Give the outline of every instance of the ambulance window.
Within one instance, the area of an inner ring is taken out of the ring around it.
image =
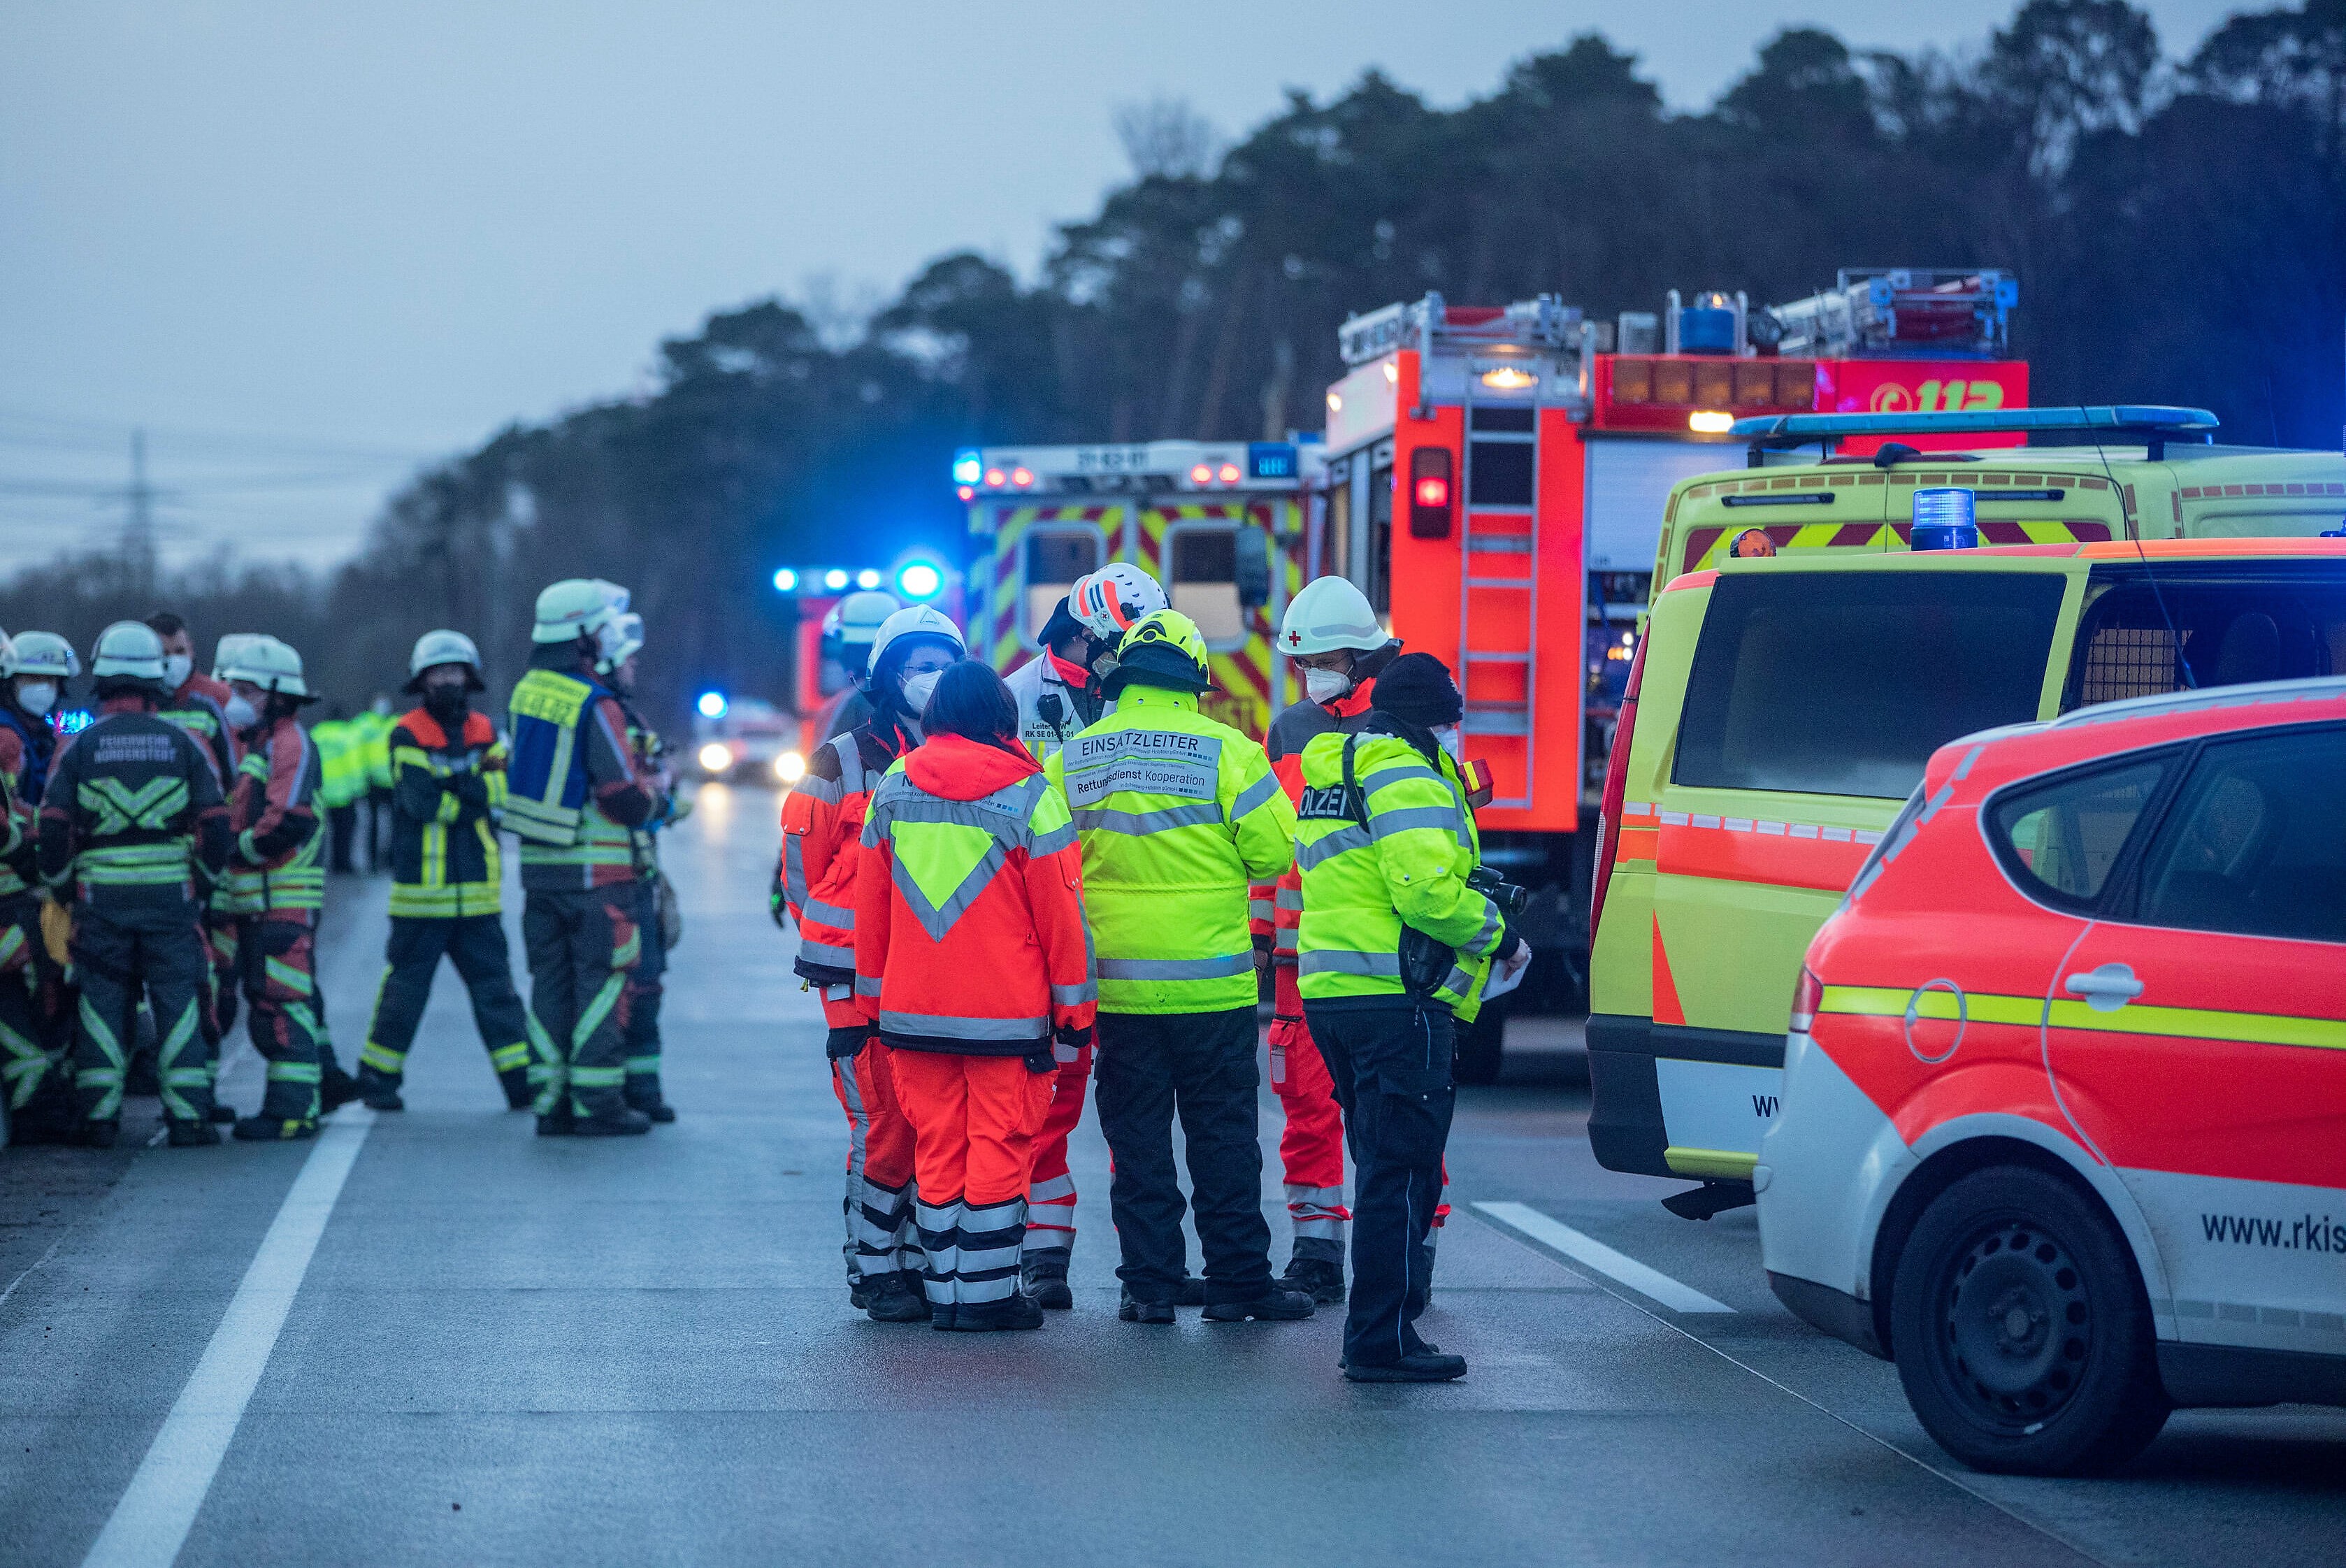
[[[2346,727],[2284,728],[2212,744],[2203,750],[2146,851],[2137,920],[2145,924],[2294,940],[2346,942],[2346,815],[2338,807],[2346,770]]]
[[[1367,581],[1363,588],[1374,610],[1382,617],[1391,610],[1391,564],[1393,514],[1393,470],[1390,461],[1372,468],[1370,474]]]
[[[1210,650],[1226,651],[1242,645],[1247,637],[1247,620],[1237,579],[1236,528],[1219,524],[1175,524],[1166,530],[1171,606],[1195,622]]]
[[[2065,582],[2051,573],[1879,571],[1796,572],[1777,570],[1724,575],[1714,586],[1690,672],[1673,780],[1679,785],[1901,799],[1912,791],[1933,749],[1963,734],[2035,718]]]
[[[1337,484],[1328,494],[1326,504],[1326,522],[1320,568],[1321,575],[1349,576],[1351,571],[1352,514],[1352,486],[1348,484]]]
[[[1022,545],[1026,618],[1025,632],[1029,643],[1039,643],[1039,633],[1049,619],[1059,599],[1067,594],[1076,580],[1105,565],[1103,543],[1097,528],[1087,525],[1073,527],[1034,526],[1028,530]]]
[[[2131,831],[2159,787],[2173,756],[2169,754],[2147,760],[2137,759],[2116,767],[2066,775],[2051,782],[2001,793],[1990,806],[1990,842],[2010,872],[2032,896],[2062,908],[2081,911],[2100,895]]]

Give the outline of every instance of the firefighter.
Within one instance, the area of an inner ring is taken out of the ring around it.
[[[872,642],[862,684],[870,722],[823,744],[809,759],[808,771],[783,802],[777,920],[785,907],[801,932],[793,970],[821,995],[833,1087],[848,1120],[844,1251],[851,1304],[883,1322],[924,1321],[931,1314],[923,1279],[923,1258],[913,1227],[914,1139],[896,1096],[890,1052],[853,996],[860,844],[872,791],[892,766],[923,741],[924,711],[939,677],[967,653],[962,635],[947,616],[922,605],[889,616]]]
[[[1296,929],[1301,907],[1301,871],[1291,867],[1272,885],[1255,888],[1252,931],[1258,949],[1270,952],[1274,1017],[1269,1030],[1270,1074],[1285,1118],[1280,1148],[1292,1239],[1285,1282],[1325,1305],[1345,1299],[1343,1263],[1350,1216],[1344,1198],[1344,1135],[1341,1115],[1328,1072],[1305,1022],[1296,975]],[[1376,675],[1397,657],[1402,644],[1385,632],[1364,595],[1346,578],[1331,575],[1316,578],[1295,594],[1283,616],[1277,647],[1300,671],[1308,700],[1283,708],[1267,732],[1266,751],[1291,802],[1301,799],[1301,753],[1311,738],[1324,732],[1351,733],[1366,722]]]
[[[470,695],[484,689],[478,651],[469,636],[438,629],[421,636],[412,650],[408,687],[422,702],[395,723],[390,738],[395,772],[390,928],[384,970],[360,1061],[359,1089],[366,1105],[377,1111],[401,1111],[404,1064],[443,955],[452,961],[470,996],[475,1023],[511,1110],[531,1105],[529,1027],[513,982],[501,911],[502,858],[494,822],[505,801],[506,750],[488,717],[469,708]]]
[[[914,1132],[918,1227],[933,1328],[949,1330],[1035,1329],[1043,1309],[1021,1289],[1021,1258],[1032,1140],[1050,1105],[1055,1040],[1078,1044],[1090,1034],[1095,998],[1085,920],[1080,855],[1063,796],[1016,740],[1016,705],[998,677],[980,662],[966,660],[904,682],[925,717],[930,738],[890,769],[872,795],[856,871],[855,1002],[886,1049],[899,1106]]]
[[[1169,1324],[1187,1271],[1171,1124],[1181,1119],[1204,1268],[1205,1315],[1217,1320],[1307,1319],[1315,1310],[1311,1297],[1273,1282],[1261,1204],[1256,1063],[1256,960],[1248,934],[1248,883],[1274,878],[1292,860],[1294,814],[1259,744],[1198,712],[1198,696],[1209,687],[1206,644],[1193,621],[1164,609],[1145,616],[1123,637],[1105,688],[1115,707],[1051,759],[1048,775],[1065,787],[1081,843],[1100,989],[1097,1111],[1113,1158],[1111,1204],[1122,1255],[1123,1319]]]
[[[15,642],[0,636],[0,1101],[7,1109],[8,1142],[67,1142],[78,1134],[81,1120],[74,1095],[62,969],[49,954],[43,934],[36,847],[39,794],[56,748],[56,736],[45,715],[54,704],[54,686],[79,670],[78,657],[55,634],[26,632]],[[19,670],[37,687],[42,676],[53,676],[52,690],[36,691],[31,701],[44,711],[36,717],[17,698]]]
[[[1044,652],[1015,671],[1005,682],[1020,707],[1020,738],[1036,760],[1047,762],[1075,734],[1100,718],[1107,704],[1100,685],[1119,638],[1145,615],[1168,606],[1162,585],[1137,567],[1120,562],[1077,580],[1041,632]],[[1029,1191],[1025,1287],[1045,1308],[1066,1309],[1074,1306],[1067,1276],[1076,1233],[1074,1221],[1078,1196],[1067,1158],[1068,1139],[1080,1119],[1093,1064],[1093,1050],[1060,1045],[1051,1109],[1035,1142],[1035,1167]],[[1187,1305],[1203,1305],[1203,1282],[1185,1278],[1181,1298]]]
[[[553,583],[538,595],[528,668],[511,696],[512,750],[504,825],[520,838],[525,940],[533,983],[530,1009],[538,1135],[626,1135],[648,1133],[651,1120],[625,1104],[626,980],[640,951],[632,831],[657,819],[665,805],[665,789],[636,763],[620,702],[594,671],[620,642],[627,591],[600,579],[571,578]]]
[[[163,644],[148,626],[122,620],[101,631],[92,653],[99,714],[56,753],[39,816],[38,873],[50,891],[74,899],[71,959],[81,990],[73,1053],[85,1143],[108,1148],[117,1140],[131,1029],[142,991],[151,1003],[160,1036],[158,1084],[171,1146],[213,1145],[220,1137],[211,1122],[212,1074],[200,1021],[208,967],[199,932],[201,900],[228,859],[230,823],[217,777],[194,738],[155,711],[165,697]]]
[[[240,754],[238,780],[229,800],[235,842],[227,875],[230,906],[238,917],[238,962],[252,1044],[268,1063],[266,1089],[260,1112],[235,1123],[235,1136],[253,1142],[314,1137],[319,1117],[357,1095],[357,1084],[335,1060],[316,978],[316,945],[324,892],[323,845],[314,804],[320,772],[317,751],[294,715],[311,700],[299,652],[272,636],[251,636],[240,642],[221,670],[232,690],[226,710]]]
[[[620,617],[619,639],[612,654],[597,661],[597,669],[619,700],[627,718],[628,739],[639,769],[658,779],[666,806],[660,816],[632,831],[640,951],[626,982],[625,1101],[657,1124],[673,1123],[678,1113],[664,1099],[660,1077],[662,1049],[659,1018],[669,936],[664,911],[672,908],[663,894],[666,882],[658,862],[658,831],[688,816],[692,803],[675,795],[660,737],[639,716],[632,702],[637,655],[643,645],[643,617],[631,612]]]
[[[231,693],[226,684],[195,667],[193,639],[183,618],[171,611],[159,611],[148,616],[146,624],[158,635],[165,651],[165,698],[158,713],[188,731],[212,762],[225,795],[234,785],[238,758],[225,708]],[[216,889],[208,901],[202,924],[209,970],[202,1021],[210,1062],[218,1068],[221,1039],[236,1015],[235,917],[227,910],[223,891]],[[212,1115],[216,1121],[233,1120],[233,1111],[215,1100]]]
[[[331,874],[352,874],[355,870],[354,852],[359,801],[364,795],[364,761],[357,728],[340,705],[332,705],[327,718],[311,726],[311,738],[320,752],[321,779],[316,799],[326,813],[329,840],[328,868]]]
[[[363,799],[367,805],[366,846],[369,874],[380,874],[388,869],[395,820],[394,776],[390,756],[390,735],[395,723],[389,697],[378,694],[368,708],[352,721],[363,773]]]
[[[870,721],[873,714],[862,686],[869,667],[871,648],[881,626],[903,606],[893,596],[873,589],[849,594],[824,615],[821,626],[821,687],[831,697],[819,712],[811,728],[825,743]]]
[[[1479,842],[1455,754],[1463,704],[1445,667],[1427,654],[1396,657],[1377,678],[1368,721],[1351,734],[1320,734],[1305,746],[1296,843],[1304,899],[1298,943],[1298,982],[1311,1037],[1326,1059],[1344,1114],[1356,1167],[1352,1288],[1342,1365],[1347,1377],[1359,1381],[1440,1381],[1464,1375],[1464,1358],[1440,1354],[1416,1333],[1413,1321],[1430,1292],[1429,1230],[1442,1186],[1442,1157],[1455,1100],[1451,1074],[1455,1019],[1472,1020],[1495,959],[1511,972],[1530,957],[1500,905],[1467,881],[1479,864]]]

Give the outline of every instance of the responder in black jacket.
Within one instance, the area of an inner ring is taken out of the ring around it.
[[[213,766],[187,731],[155,713],[165,696],[162,641],[143,623],[125,620],[105,628],[93,649],[99,715],[57,751],[39,816],[37,858],[41,879],[59,897],[74,901],[72,960],[82,988],[74,1056],[87,1143],[106,1148],[117,1142],[129,1044],[142,987],[158,1029],[160,1092],[172,1146],[218,1144],[220,1135],[210,1121],[213,1070],[199,1020],[209,968],[199,926],[204,901],[230,852],[227,812]]]

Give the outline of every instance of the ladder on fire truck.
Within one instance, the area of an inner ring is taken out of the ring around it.
[[[1537,473],[1538,409],[1519,403],[1476,402],[1476,376],[1465,377],[1460,505],[1462,561],[1459,629],[1460,683],[1465,708],[1463,734],[1525,737],[1524,762],[1519,791],[1491,801],[1497,808],[1527,809],[1534,801],[1537,748],[1528,744],[1538,692],[1540,514],[1535,492],[1527,510],[1475,505],[1474,456],[1478,443],[1531,445],[1535,480]],[[1478,408],[1530,413],[1528,429],[1478,429]],[[1507,614],[1479,617],[1474,612],[1476,593],[1503,596]],[[1493,683],[1506,687],[1519,673],[1523,700],[1493,699],[1486,692]],[[1518,639],[1507,631],[1519,596],[1524,635]],[[1522,575],[1499,575],[1494,568],[1519,559]],[[1484,557],[1501,557],[1486,565]]]

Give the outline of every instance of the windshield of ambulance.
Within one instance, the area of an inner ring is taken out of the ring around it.
[[[2065,580],[2050,573],[1873,571],[1727,575],[1716,581],[1694,657],[1671,779],[1681,786],[1899,799],[1911,793],[1935,748],[1964,733],[2035,718]]]

